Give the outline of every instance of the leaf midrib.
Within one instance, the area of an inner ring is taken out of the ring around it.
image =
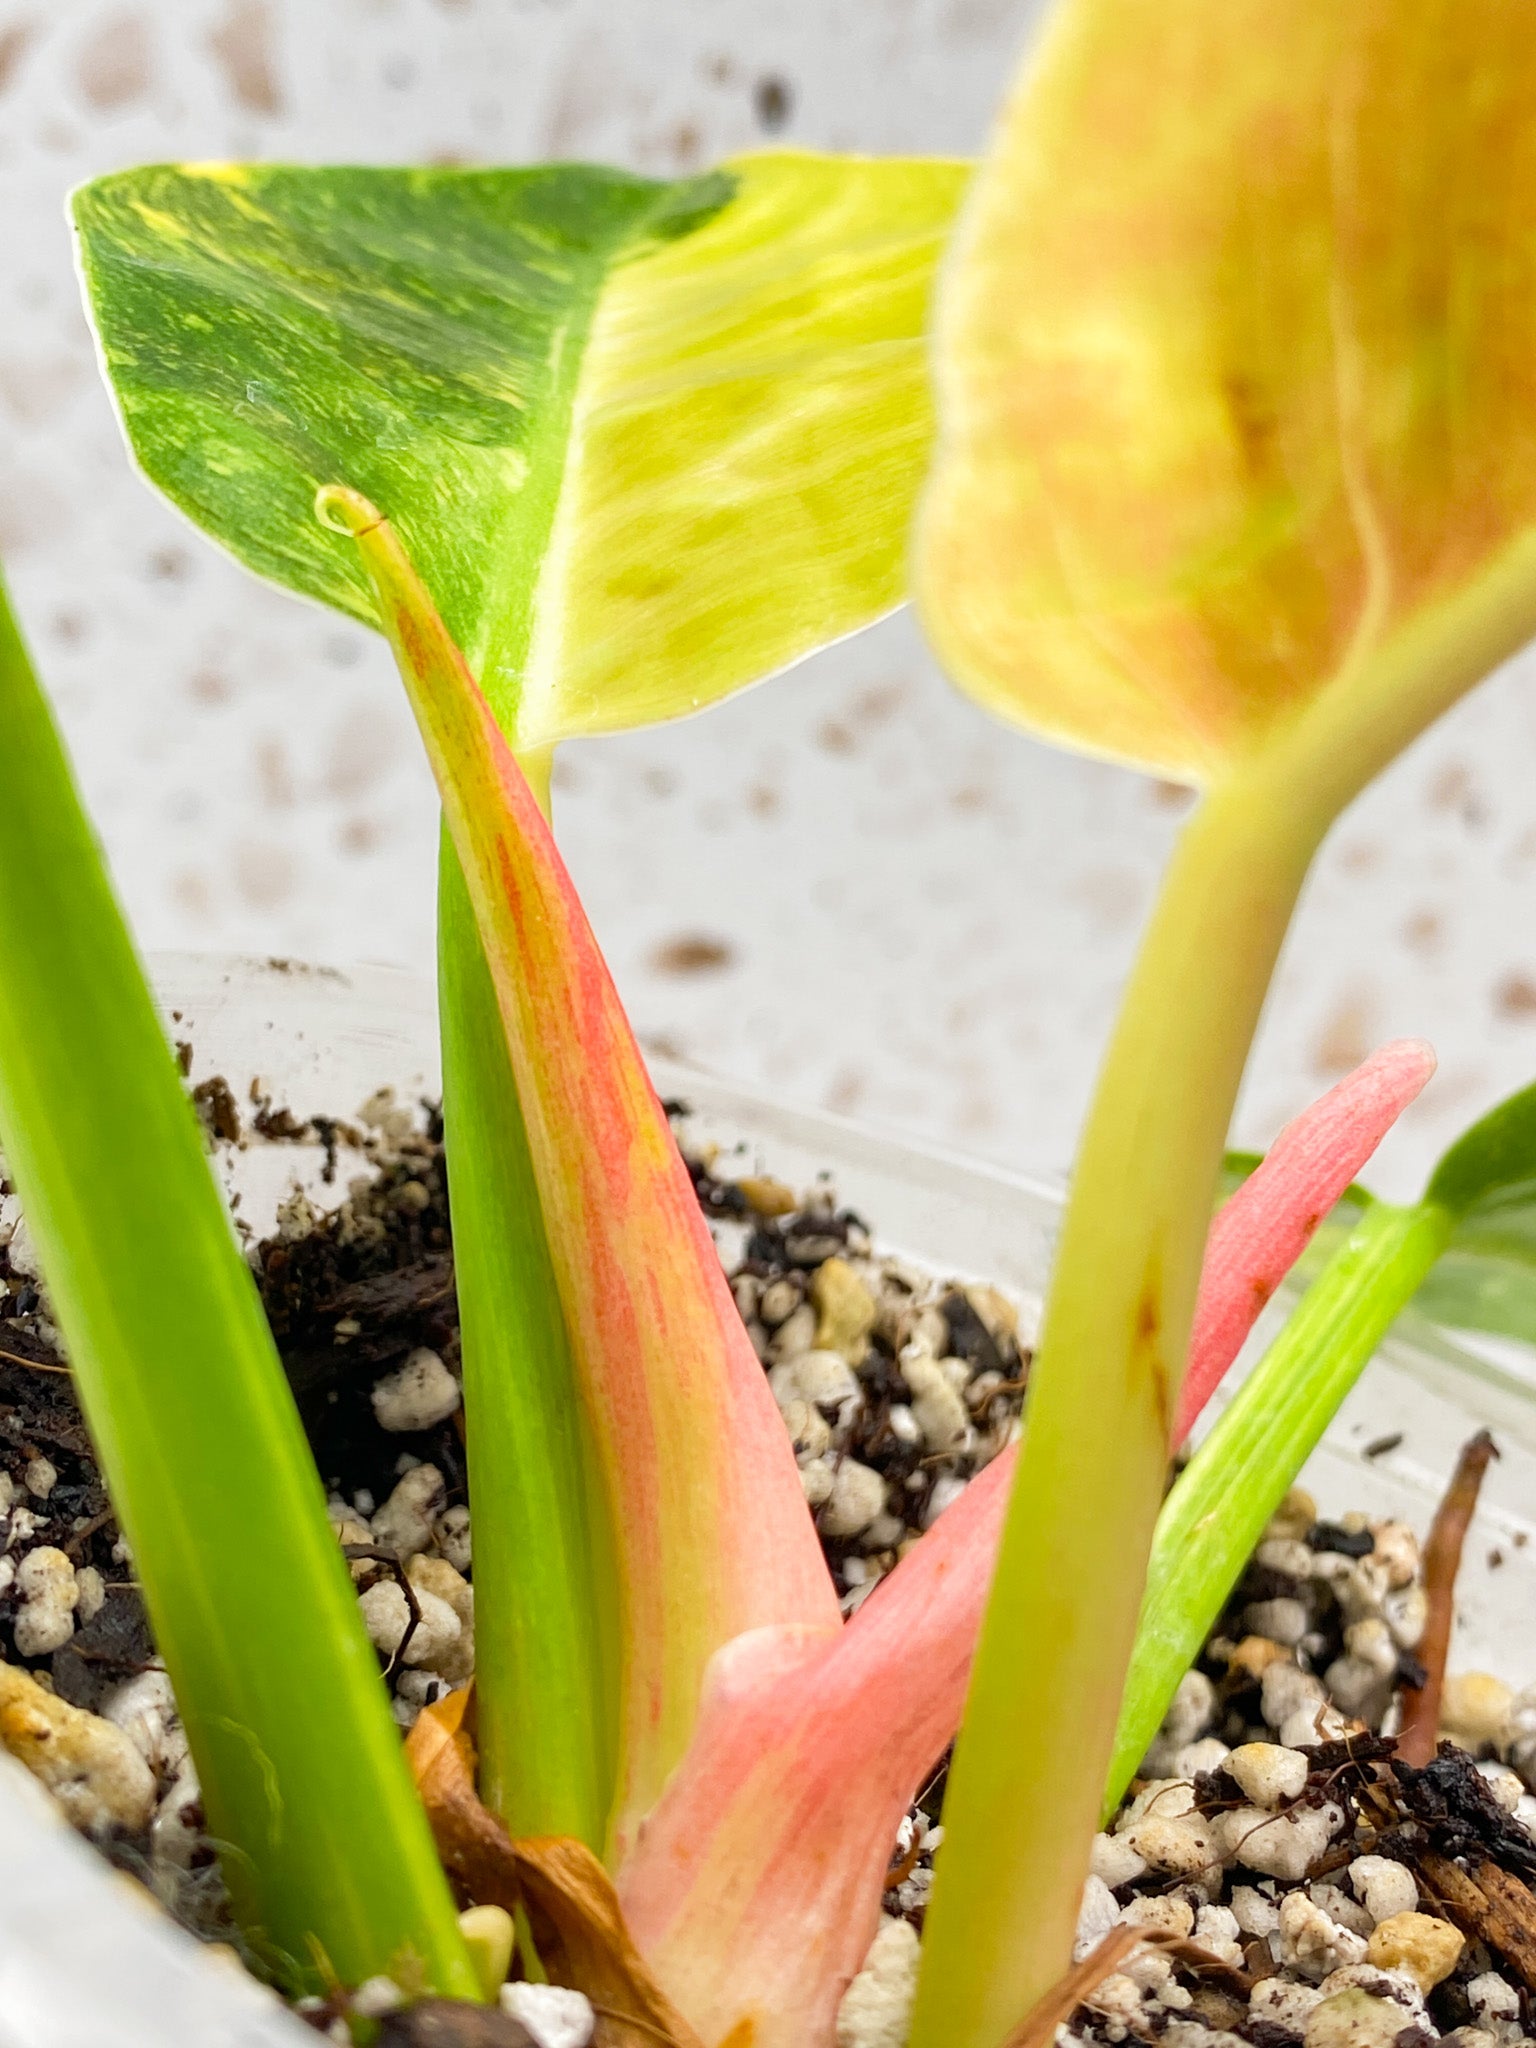
[[[641,255],[653,242],[653,230],[672,196],[670,187],[661,187],[650,206],[632,220],[611,247],[592,253],[579,267],[585,289],[550,334],[549,381],[525,450],[529,479],[499,521],[486,558],[497,566],[487,580],[477,626],[464,653],[497,719],[515,748],[526,725],[526,690],[547,608],[559,603],[559,564],[568,558],[573,541],[561,539],[571,482],[579,471],[590,397],[582,397],[582,371],[606,286],[620,265]]]

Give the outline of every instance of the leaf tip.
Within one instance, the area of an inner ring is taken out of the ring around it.
[[[320,524],[332,531],[357,539],[387,523],[383,514],[362,494],[347,486],[333,483],[318,487],[314,500],[315,515]]]
[[[1438,1067],[1438,1056],[1432,1044],[1424,1038],[1407,1038],[1390,1042],[1377,1050],[1372,1062],[1391,1068],[1402,1076],[1405,1084],[1412,1085],[1414,1095],[1432,1078]]]

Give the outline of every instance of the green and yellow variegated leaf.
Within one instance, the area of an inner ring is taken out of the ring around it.
[[[1410,731],[1536,629],[1536,35],[1520,0],[1067,0],[1009,107],[964,217],[939,323],[940,457],[923,524],[919,581],[929,626],[957,681],[1003,715],[1076,746],[1203,780],[1326,693],[1366,692],[1369,714],[1439,666]]]
[[[376,598],[352,543],[315,522],[316,487],[361,490],[392,519],[508,739],[538,782],[556,739],[688,712],[862,624],[901,599],[908,516],[931,437],[922,341],[932,272],[966,173],[961,165],[777,155],[669,184],[579,165],[482,172],[207,166],[149,168],[96,182],[75,197],[83,270],[108,372],[141,466],[175,503],[256,571],[371,622]],[[469,896],[450,849],[440,895],[445,1121],[450,1163],[482,1617],[477,1647],[483,1791],[514,1831],[606,1840],[625,1683],[614,1594],[634,1545],[610,1526],[597,1435],[586,1427],[552,1252],[574,1221],[540,1185]],[[672,1733],[697,1705],[687,1662],[663,1717]],[[540,1027],[562,1044],[575,1024],[552,999]]]
[[[518,749],[692,711],[874,618],[903,598],[907,522],[931,440],[923,336],[932,274],[966,175],[957,163],[770,153],[671,184],[578,165],[495,171],[323,169],[228,165],[153,167],[104,178],[76,194],[75,214],[90,305],[131,444],[145,473],[183,510],[258,572],[372,622],[375,599],[348,544],[313,520],[316,487],[339,482],[363,491],[388,512]]]

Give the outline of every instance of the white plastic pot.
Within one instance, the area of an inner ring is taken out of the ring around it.
[[[66,1829],[22,1769],[0,1756],[0,2048],[300,2048],[316,2039],[225,1960],[207,1956]],[[1504,1453],[1489,1475],[1463,1561],[1453,1667],[1488,1669],[1518,1685],[1536,1680],[1536,1393],[1514,1368],[1487,1363],[1426,1327],[1386,1346],[1338,1417],[1303,1477],[1325,1511],[1400,1515],[1423,1534],[1465,1436],[1486,1424]],[[696,1126],[724,1148],[724,1167],[770,1171],[799,1189],[830,1173],[841,1197],[869,1222],[880,1245],[932,1270],[998,1282],[1029,1306],[1042,1292],[1060,1209],[1059,1185],[1002,1171],[827,1115],[801,1111],[671,1062],[654,1063],[660,1092],[689,1103]],[[438,1082],[435,990],[422,978],[382,967],[352,971],[198,956],[161,956],[151,963],[174,1036],[193,1043],[195,1079],[221,1072],[243,1104],[253,1082],[297,1115],[351,1115],[382,1085],[404,1099],[434,1094]],[[234,1162],[243,1216],[260,1232],[296,1172],[321,1201],[343,1189],[349,1167],[344,1153],[336,1190],[320,1184],[320,1151],[254,1142]],[[1399,1447],[1368,1460],[1366,1446],[1400,1432]]]

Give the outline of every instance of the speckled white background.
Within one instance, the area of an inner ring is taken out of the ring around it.
[[[63,227],[63,195],[77,179],[144,159],[228,157],[492,162],[575,154],[667,173],[769,139],[765,114],[785,110],[774,139],[863,150],[973,151],[1034,10],[1021,0],[97,0],[0,0],[0,546],[143,943],[430,964],[432,940],[433,796],[383,650],[365,634],[252,582],[184,528],[128,470],[92,361]],[[904,616],[689,725],[569,748],[558,775],[558,827],[620,981],[648,1040],[792,1095],[1034,1167],[1067,1160],[1119,985],[1183,799],[1135,776],[1057,754],[998,728],[947,689]],[[1381,1036],[1419,1031],[1441,1048],[1442,1075],[1401,1132],[1380,1180],[1401,1189],[1474,1111],[1536,1072],[1536,715],[1529,657],[1486,685],[1355,808],[1327,849],[1286,958],[1239,1121],[1256,1142]]]

